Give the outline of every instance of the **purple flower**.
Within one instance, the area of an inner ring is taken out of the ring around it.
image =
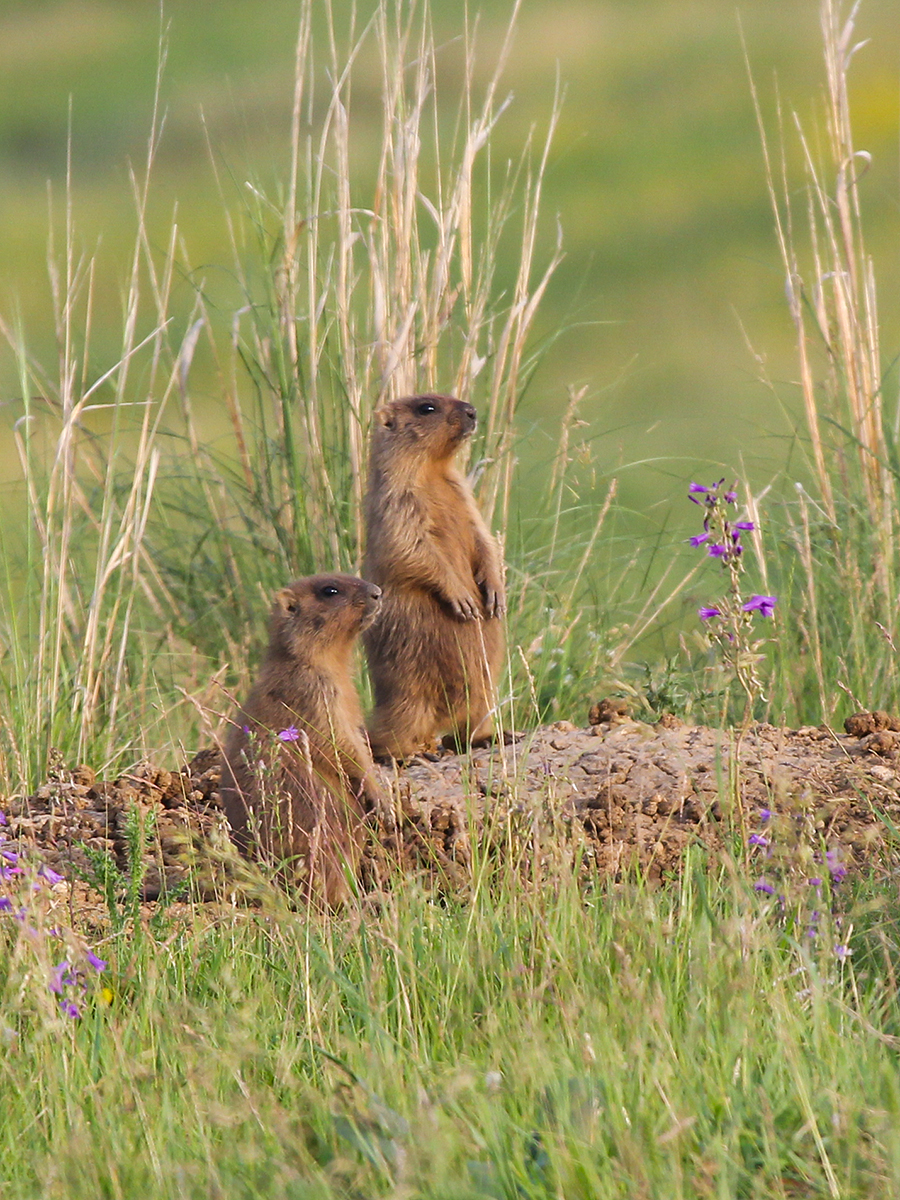
[[[0,856],[13,866],[18,865],[19,857],[15,851],[7,850],[0,850]]]
[[[764,617],[771,617],[778,599],[775,596],[753,595],[749,601],[742,605],[742,611],[749,612],[757,611]]]
[[[92,967],[99,972],[105,970],[108,964],[92,952],[93,951],[88,950],[86,956],[87,960]]]
[[[242,725],[242,731],[245,735],[249,735],[251,731],[249,725],[244,724],[246,725]]]
[[[717,616],[721,616],[721,609],[711,606],[709,607],[701,607],[698,611],[700,619],[705,621]]]
[[[74,1001],[68,999],[64,999],[59,1002],[64,1015],[72,1019],[78,1019],[80,1016],[80,1010],[78,1006]]]
[[[731,504],[735,504],[737,499],[737,493],[734,489],[724,493],[723,498],[727,503]]]
[[[741,531],[753,531],[755,527],[754,523],[749,521],[734,522],[734,529]]]
[[[726,546],[716,543],[714,543],[710,548],[707,556],[720,558],[728,556],[728,549]]]
[[[0,826],[4,826],[8,824],[8,820],[4,812],[0,810]]]
[[[11,900],[7,897],[0,897],[0,911],[7,912],[13,912],[13,905]]]
[[[284,742],[293,742],[299,740],[300,733],[296,726],[292,725],[278,732],[277,737]]]
[[[65,960],[53,968],[48,986],[50,990],[58,994],[61,994],[65,985],[72,983],[75,980],[70,971],[70,964]]]
[[[693,547],[697,547],[709,540],[711,535],[708,531],[702,534],[696,535],[689,539],[689,544]]]
[[[689,486],[689,495],[702,494],[709,494],[710,489],[695,482],[691,482]]]
[[[41,864],[37,874],[43,878],[52,885],[57,884],[64,881],[64,876],[51,868],[46,864]]]
[[[822,879],[819,877],[815,877],[808,880],[808,885],[816,888],[821,887],[822,883]]]
[[[831,877],[832,883],[837,884],[843,880],[847,873],[847,868],[843,863],[839,861],[837,850],[830,850],[826,852],[826,861]]]
[[[762,808],[759,812],[759,820],[764,823],[771,819],[772,813],[770,809],[766,808]]]
[[[835,956],[842,960],[848,957],[851,953],[850,948],[845,944],[839,944],[834,946],[834,952]]]
[[[748,844],[752,846],[758,846],[765,847],[769,845],[769,839],[758,833],[752,833],[748,839]]]
[[[773,886],[763,879],[759,879],[754,885],[754,890],[769,895],[773,895],[775,890]]]
[[[14,877],[23,873],[21,868],[17,866],[12,867],[8,867],[0,863],[0,881],[6,881]]]

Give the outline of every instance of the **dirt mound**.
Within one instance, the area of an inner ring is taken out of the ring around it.
[[[654,727],[631,720],[624,705],[612,699],[593,706],[588,729],[561,722],[463,756],[450,753],[415,760],[383,776],[394,797],[396,827],[374,832],[363,881],[377,887],[388,863],[462,882],[468,875],[470,835],[475,828],[504,845],[511,826],[543,846],[554,838],[580,847],[586,861],[614,878],[635,865],[656,881],[676,876],[687,846],[699,842],[715,852],[733,832],[746,836],[769,812],[800,819],[819,845],[838,850],[849,867],[885,855],[900,819],[900,721],[878,712],[854,714],[842,735],[822,726],[790,730],[763,724],[752,727],[740,738],[733,732],[682,724],[669,716]],[[71,879],[96,869],[97,855],[108,855],[126,873],[142,829],[146,898],[185,881],[191,861],[210,862],[229,844],[219,799],[217,753],[210,748],[174,772],[143,763],[112,781],[98,780],[88,767],[56,768],[34,795],[0,802],[7,819],[3,849],[43,863]],[[739,775],[743,814],[730,802]]]

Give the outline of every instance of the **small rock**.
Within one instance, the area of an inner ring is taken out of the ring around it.
[[[860,712],[849,715],[845,720],[844,727],[847,734],[851,736],[861,738],[873,732],[875,727],[872,714],[865,712]]]
[[[868,752],[884,756],[892,756],[900,743],[900,739],[893,733],[886,730],[880,730],[863,739],[863,748]]]
[[[882,710],[876,710],[872,712],[859,712],[851,715],[845,720],[844,725],[845,730],[849,735],[861,738],[873,733],[883,731],[900,732],[900,718],[893,716]]]
[[[896,773],[891,769],[885,766],[879,765],[874,765],[868,768],[868,773],[875,778],[886,784],[893,784],[896,780]]]
[[[616,697],[607,697],[592,706],[589,711],[588,719],[591,727],[605,723],[612,724],[618,724],[630,717],[630,708],[624,699]]]

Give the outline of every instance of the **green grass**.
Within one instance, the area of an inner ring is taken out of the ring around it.
[[[608,85],[604,151],[583,142],[578,103],[555,111],[542,78],[503,114],[502,18],[491,4],[483,32],[446,43],[448,13],[384,2],[346,77],[346,39],[330,47],[310,0],[302,87],[283,172],[241,172],[217,158],[222,195],[200,175],[194,142],[186,187],[155,123],[134,169],[130,212],[98,253],[83,201],[107,189],[101,161],[81,156],[76,112],[70,213],[58,194],[53,244],[54,296],[1,307],[20,482],[9,489],[0,526],[0,795],[26,791],[45,776],[52,751],[110,773],[146,755],[169,766],[220,731],[257,658],[270,592],[300,572],[358,564],[366,429],[377,399],[416,387],[455,386],[483,417],[472,459],[480,502],[505,543],[510,595],[509,658],[501,689],[501,720],[523,727],[557,716],[583,721],[589,702],[623,688],[645,716],[669,709],[706,720],[741,716],[695,615],[722,590],[722,573],[684,540],[700,528],[686,485],[741,475],[741,501],[759,528],[747,540],[747,590],[778,594],[757,715],[799,723],[837,720],[856,702],[895,709],[900,701],[895,373],[868,277],[860,191],[838,167],[855,161],[843,63],[823,107],[789,148],[782,180],[768,100],[761,102],[778,236],[743,192],[750,160],[736,150],[742,82],[716,58],[724,18],[716,4],[698,5],[710,34],[687,45],[683,4],[606,6],[619,75]],[[812,940],[810,888],[784,878],[785,907],[754,892],[742,849],[714,863],[692,848],[681,881],[665,889],[594,879],[566,843],[520,843],[512,823],[478,846],[469,894],[433,894],[412,877],[332,918],[309,916],[270,889],[258,910],[199,906],[138,921],[137,886],[109,875],[110,932],[101,937],[78,912],[49,914],[30,892],[27,922],[0,911],[0,1192],[11,1197],[538,1197],[880,1197],[900,1191],[896,895],[880,873],[834,890]],[[792,276],[796,340],[809,368],[773,468],[761,477],[757,441],[734,448],[741,410],[722,406],[720,324],[708,321],[699,341],[683,332],[726,304],[729,248],[769,241],[778,294]],[[508,69],[518,79],[556,43],[596,76],[584,6],[523,10]],[[61,957],[79,963],[86,937],[111,965],[89,982],[81,1020],[64,1019],[48,983]],[[574,386],[598,343],[629,359],[634,343],[654,357],[605,389],[599,429],[592,397]],[[646,313],[653,325],[558,335],[562,313],[596,317],[576,288],[601,269],[616,321]],[[688,437],[628,440],[652,418],[662,390],[682,395],[699,380]],[[138,58],[116,57],[111,39],[128,48],[132,15],[119,11],[96,50],[123,82],[158,44],[148,23]],[[75,1],[9,8],[5,27],[43,17],[48,54],[61,12],[74,28],[95,28]],[[709,204],[693,198],[708,144],[742,163]],[[246,20],[229,4],[203,52],[215,77]],[[171,200],[184,185],[186,226],[215,204],[225,244],[172,222]],[[584,216],[563,242],[575,267],[558,262],[554,209],[561,194]],[[714,215],[724,203],[748,240],[730,243]],[[688,118],[708,90],[719,99],[714,125]],[[586,264],[597,220],[614,234],[594,265]],[[35,228],[35,196],[21,179],[16,211]],[[292,58],[286,36],[267,86],[276,92]],[[184,3],[175,18],[205,29],[207,7]],[[105,155],[133,142],[117,112]],[[433,63],[449,107],[433,106],[425,67]],[[185,87],[175,43],[164,89]],[[636,64],[621,36],[641,26],[643,57]],[[864,102],[864,128],[878,128],[880,92]],[[92,122],[110,112],[98,70]],[[604,176],[596,217],[589,162]],[[560,369],[571,392],[539,382]],[[254,54],[268,44],[261,21],[252,31]],[[682,107],[666,103],[687,75]],[[541,117],[526,147],[535,94]],[[277,111],[291,111],[290,75]],[[636,139],[620,114],[641,118]]]
[[[430,897],[409,879],[378,902],[338,920],[311,920],[276,903],[267,910],[170,918],[135,942],[127,928],[98,947],[112,964],[105,976],[115,999],[91,1001],[81,1022],[66,1022],[41,1002],[41,958],[23,936],[0,1000],[5,1111],[0,1126],[3,1189],[9,1197],[194,1196],[672,1197],[885,1196],[900,1185],[900,1092],[896,1075],[898,912],[875,880],[839,902],[845,916],[867,908],[849,960],[834,957],[830,924],[815,943],[783,927],[776,904],[695,858],[678,887],[654,893],[635,883],[580,887],[564,867],[535,887],[502,866],[479,881],[467,899]]]

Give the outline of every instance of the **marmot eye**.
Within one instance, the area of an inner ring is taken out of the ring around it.
[[[340,589],[332,585],[325,585],[320,590],[320,596],[324,598],[328,598],[336,596],[340,594]]]
[[[429,415],[437,411],[436,405],[429,402],[423,402],[417,406],[417,413],[420,415]]]
[[[295,603],[291,602],[287,604],[286,609],[287,612],[292,613],[296,612],[298,607]]]

